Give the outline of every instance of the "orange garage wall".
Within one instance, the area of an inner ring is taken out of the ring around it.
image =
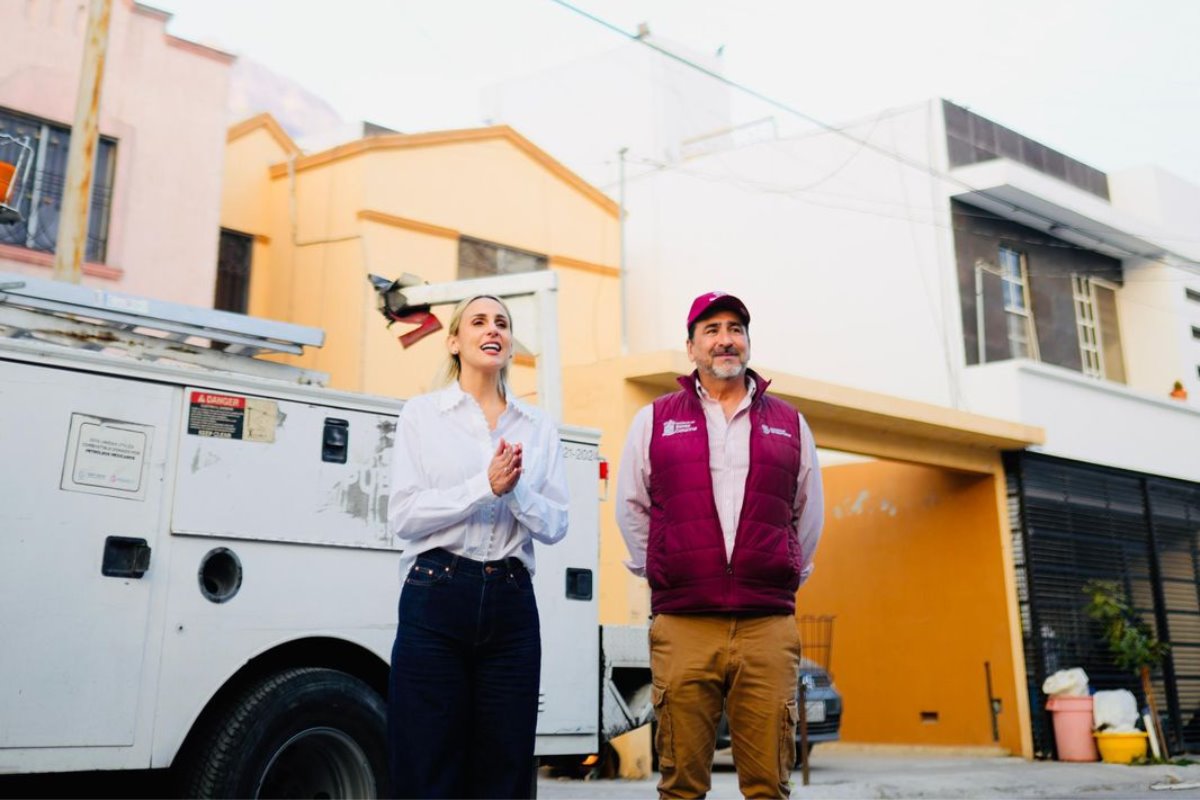
[[[823,470],[826,498],[825,532],[816,556],[814,574],[798,594],[798,614],[835,614],[831,668],[845,703],[841,740],[851,742],[938,745],[993,745],[984,663],[990,660],[993,692],[1002,702],[999,745],[1020,752],[1012,660],[1008,635],[999,513],[993,478],[893,462],[879,461],[831,466]]]

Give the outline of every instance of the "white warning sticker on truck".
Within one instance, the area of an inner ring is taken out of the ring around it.
[[[153,427],[139,424],[95,417],[77,413],[71,415],[71,423],[61,485],[64,490],[141,500],[145,498],[146,458],[151,446]]]

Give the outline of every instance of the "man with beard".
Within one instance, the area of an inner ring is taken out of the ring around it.
[[[801,646],[794,618],[795,592],[809,575],[823,520],[822,484],[811,432],[796,408],[766,393],[769,382],[748,368],[750,312],[736,296],[713,291],[695,299],[687,319],[687,351],[696,371],[679,379],[682,390],[659,398],[639,411],[632,424],[623,453],[617,484],[617,519],[631,556],[627,566],[650,583],[652,608],[650,633],[653,697],[658,724],[656,741],[661,773],[658,790],[662,798],[703,797],[709,791],[717,728],[723,708],[727,713],[740,790],[745,797],[788,797],[795,756],[796,693]]]

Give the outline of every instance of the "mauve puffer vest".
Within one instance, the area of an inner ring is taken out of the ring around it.
[[[652,590],[653,613],[738,613],[755,614],[794,613],[794,595],[799,586],[802,556],[791,522],[802,453],[798,415],[793,406],[765,394],[769,382],[750,371],[758,389],[750,408],[750,463],[743,505],[731,559],[726,559],[725,544],[713,496],[706,419],[696,391],[697,373],[678,378],[683,390],[660,398],[653,403],[653,427],[649,452],[651,509],[646,574]]]

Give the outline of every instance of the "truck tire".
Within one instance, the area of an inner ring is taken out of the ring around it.
[[[180,787],[185,797],[210,798],[311,797],[342,798],[381,797],[387,793],[386,707],[383,700],[367,683],[342,671],[320,668],[296,668],[270,675],[248,686],[204,725],[180,768]]]

